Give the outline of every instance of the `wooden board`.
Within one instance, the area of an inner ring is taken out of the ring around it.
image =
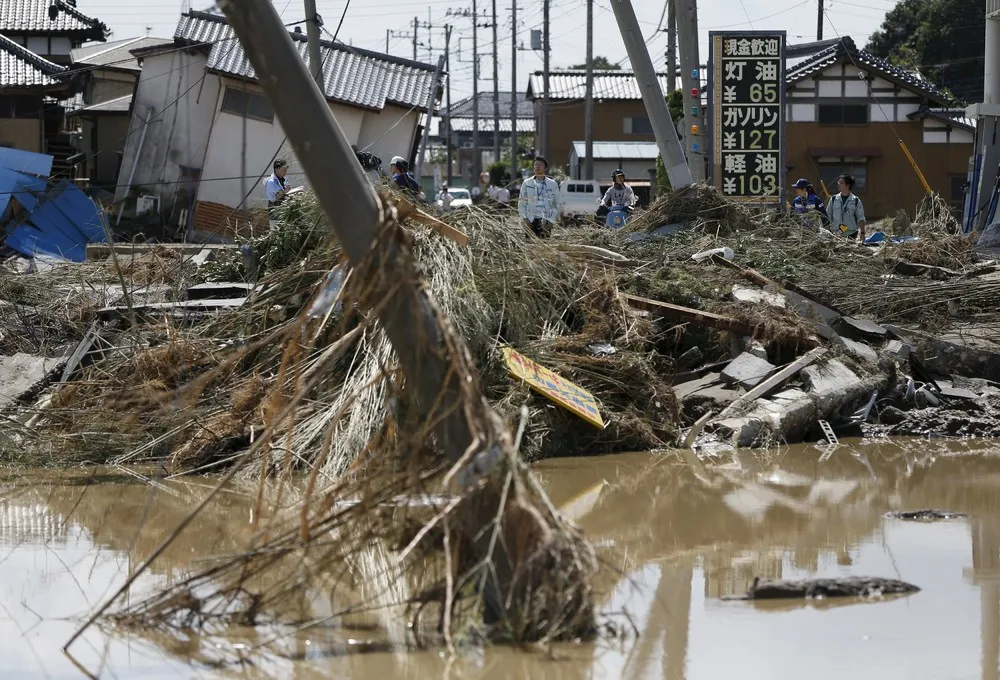
[[[732,318],[719,315],[710,312],[698,310],[627,294],[621,294],[627,303],[634,307],[680,321],[688,322],[701,326],[736,332],[742,335],[751,335],[755,332],[752,326]]]
[[[563,378],[554,372],[523,356],[510,347],[502,347],[505,363],[511,375],[524,381],[534,390],[595,426],[603,429],[605,425],[600,412],[597,400],[587,391],[570,381]]]

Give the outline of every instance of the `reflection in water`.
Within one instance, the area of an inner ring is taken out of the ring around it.
[[[211,638],[91,629],[74,652],[84,667],[126,677],[428,678],[433,677],[668,680],[809,678],[825,679],[1000,678],[1000,459],[956,443],[916,442],[908,446],[841,447],[826,461],[817,448],[795,447],[778,459],[739,453],[697,479],[682,459],[671,455],[630,455],[549,461],[537,468],[555,503],[568,511],[600,548],[607,568],[598,587],[601,607],[619,624],[629,618],[642,633],[626,642],[555,646],[546,653],[497,648],[475,649],[449,661],[436,650],[413,650],[406,618],[390,609],[347,621],[328,617],[337,608],[327,588],[286,606],[322,623],[297,631],[235,627]],[[131,567],[145,559],[207,490],[209,482],[194,480],[150,487],[136,483],[85,485],[33,478],[0,504],[0,677],[34,676],[79,677],[69,660],[56,653],[86,613],[115,591]],[[208,557],[238,552],[249,537],[249,502],[233,492],[214,502],[154,565],[128,596],[134,599],[203,567]],[[923,588],[911,597],[867,604],[846,601],[749,604],[719,601],[719,597],[744,593],[754,578],[865,575],[905,579]],[[357,561],[363,594],[385,604],[407,598],[407,584],[379,582],[376,576],[392,556],[374,551]],[[925,524],[882,519],[884,511],[934,508],[967,513],[971,519]],[[235,663],[212,665],[221,655]]]

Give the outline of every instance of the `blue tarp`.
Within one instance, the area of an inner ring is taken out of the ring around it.
[[[3,229],[4,243],[10,248],[28,257],[42,255],[79,262],[86,260],[86,244],[106,242],[102,209],[77,187],[67,180],[46,179],[51,165],[51,157],[19,151],[15,154],[0,154],[0,216],[6,210],[13,197],[24,211]],[[44,176],[33,171],[44,170]]]

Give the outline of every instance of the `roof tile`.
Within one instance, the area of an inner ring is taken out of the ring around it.
[[[103,23],[80,12],[76,7],[75,0],[1,0],[0,5],[0,33],[9,34],[42,33],[85,33],[91,35],[93,40],[104,40],[108,32]],[[49,16],[49,7],[54,4],[59,10],[54,21]]]
[[[616,70],[598,70],[594,72],[593,95],[595,99],[628,100],[642,100],[642,93],[633,72]],[[560,71],[550,71],[549,84],[550,99],[559,100],[584,100],[586,92],[586,70],[562,70]],[[540,96],[543,91],[543,79],[542,72],[538,71],[531,75],[527,98],[532,99]],[[669,77],[661,72],[658,77],[661,89],[665,92],[669,92]]]
[[[53,76],[65,72],[64,68],[43,58],[21,46],[4,36],[0,34],[0,87],[43,87],[57,85],[60,81]]]

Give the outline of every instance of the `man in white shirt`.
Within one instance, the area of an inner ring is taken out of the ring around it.
[[[552,179],[546,176],[548,161],[543,156],[536,156],[534,163],[534,176],[526,179],[522,184],[518,204],[519,215],[530,231],[540,238],[547,238],[551,233],[552,225],[558,222],[560,210],[560,197],[558,184]]]
[[[264,182],[265,194],[267,199],[269,228],[273,229],[278,225],[277,211],[277,207],[283,203],[289,192],[290,187],[285,179],[288,168],[287,162],[283,159],[276,159],[273,164],[273,174]]]
[[[850,175],[842,175],[837,178],[838,193],[831,197],[827,206],[827,214],[830,220],[831,227],[835,232],[849,238],[857,237],[857,241],[864,242],[867,225],[863,206],[859,197],[851,193],[856,180]]]
[[[510,191],[504,186],[498,186],[496,192],[495,199],[501,206],[506,207],[509,205],[510,195]]]
[[[447,185],[442,185],[441,190],[438,195],[437,198],[441,203],[443,209],[448,210],[450,209],[453,198],[449,192]]]

